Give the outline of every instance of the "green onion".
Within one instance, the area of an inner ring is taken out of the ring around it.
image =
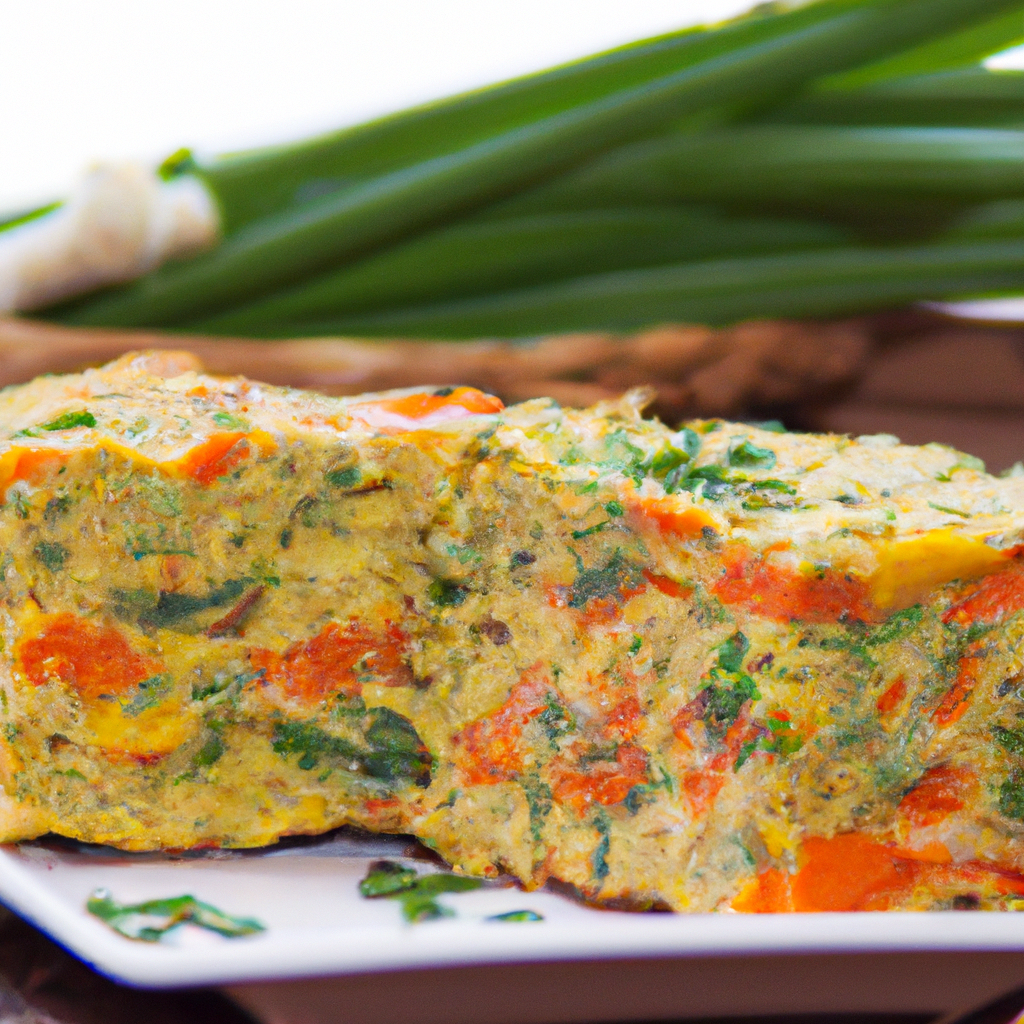
[[[910,247],[861,247],[703,262],[591,276],[547,286],[443,304],[383,312],[374,315],[291,323],[287,331],[293,335],[406,336],[462,338],[483,337],[525,337],[551,332],[605,329],[628,329],[665,322],[725,324],[751,318],[818,316],[863,312],[926,298],[939,299],[1024,290],[1024,239],[970,243],[947,243]]]
[[[854,66],[1017,5],[1007,0],[891,0],[860,5],[850,3],[847,9],[824,20],[703,61],[685,69],[553,115],[446,155],[386,174],[354,188],[255,223],[231,236],[217,250],[181,265],[164,268],[128,288],[65,313],[67,323],[125,326],[170,326],[220,311],[378,249],[407,235],[510,194],[617,145],[652,134],[677,119],[713,104],[761,101],[829,71]]]
[[[832,124],[864,124],[943,125],[969,127],[1024,127],[1024,73],[1017,71],[991,71],[977,67],[935,73],[887,80],[853,90],[814,90],[773,112],[769,120],[777,122]]]
[[[507,212],[715,201],[732,205],[834,210],[846,200],[897,208],[909,198],[957,204],[1024,196],[1024,131],[964,128],[818,127],[770,125],[676,134],[627,146],[508,203]]]
[[[1004,200],[965,210],[961,215],[952,221],[942,233],[941,239],[951,241],[973,241],[987,239],[1024,238],[1024,200]]]
[[[296,144],[227,156],[198,166],[186,150],[174,154],[163,164],[166,174],[197,172],[215,192],[221,207],[225,230],[230,233],[253,221],[309,200],[350,188],[378,176],[463,149],[500,134],[645,83],[743,47],[751,46],[817,23],[859,4],[864,0],[827,0],[769,16],[763,7],[716,28],[689,29],[629,45],[541,73],[450,98]]]
[[[0,214],[0,232],[9,229],[39,218],[61,206],[61,202],[53,202],[42,207],[14,213]]]
[[[815,91],[857,88],[887,79],[972,67],[993,54],[1024,43],[1024,22],[1019,8],[1008,8],[991,18],[975,20],[959,31],[931,38],[915,46],[900,51],[877,62],[838,73],[822,80],[815,85]]]
[[[499,291],[585,274],[721,256],[816,248],[849,243],[849,233],[828,224],[768,218],[734,218],[702,208],[600,210],[491,221],[470,221],[418,237],[412,241],[289,290],[188,327],[202,332],[266,336],[271,325],[303,318],[330,317]]]

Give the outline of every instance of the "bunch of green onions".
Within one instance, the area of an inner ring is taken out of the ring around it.
[[[166,163],[164,173],[198,175],[218,202],[224,234],[218,247],[201,255],[163,267],[131,283],[38,314],[68,324],[152,328],[259,337],[318,336],[522,337],[557,331],[626,329],[666,321],[722,324],[753,317],[842,315],[914,301],[1024,292],[1024,74],[986,70],[985,57],[1024,41],[1024,0],[821,0],[791,8],[772,4],[721,26],[683,31],[291,146],[199,162],[184,153]]]

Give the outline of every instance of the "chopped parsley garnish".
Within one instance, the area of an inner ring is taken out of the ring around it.
[[[322,759],[337,767],[388,782],[399,781],[424,786],[429,785],[431,756],[409,720],[387,708],[377,706],[362,713],[356,723],[360,739],[337,736],[327,732],[312,722],[276,721],[273,742],[273,751],[284,756],[295,753],[299,755],[296,767],[308,771],[316,767]]]
[[[345,467],[329,470],[325,475],[325,481],[330,486],[338,488],[352,488],[361,481],[361,471],[357,465],[350,465]]]
[[[1024,822],[1024,773],[1015,770],[1004,780],[1000,788],[998,806],[999,810],[1005,817]]]
[[[911,633],[921,622],[923,615],[923,608],[919,603],[894,614],[883,623],[871,631],[864,643],[870,647],[901,639]]]
[[[471,891],[483,886],[483,880],[441,872],[423,874],[393,861],[384,860],[372,863],[369,867],[367,874],[359,884],[359,892],[365,898],[371,899],[382,898],[399,900],[404,920],[414,923],[454,916],[453,911],[437,902],[436,897],[444,894]]]
[[[761,695],[753,678],[743,671],[743,659],[749,650],[749,642],[742,632],[737,631],[720,645],[716,665],[709,671],[707,683],[703,686],[701,696],[704,705],[702,718],[709,733],[716,738],[721,738],[739,715],[743,707],[748,701],[761,699]]]
[[[464,603],[470,591],[468,587],[456,581],[440,577],[434,579],[428,587],[428,596],[432,603],[439,607],[458,607]]]
[[[573,608],[583,608],[593,599],[611,599],[620,603],[629,591],[639,586],[643,579],[642,568],[630,561],[617,549],[603,568],[583,568],[578,574],[571,588],[568,605]]]
[[[35,556],[50,572],[55,573],[63,569],[64,565],[70,554],[69,550],[61,543],[42,541],[32,550]]]
[[[121,713],[128,717],[136,717],[145,711],[157,706],[170,692],[173,682],[173,677],[169,674],[163,673],[141,681],[136,688],[135,693],[128,702],[121,702]]]
[[[55,431],[85,427],[92,428],[96,426],[96,420],[93,414],[85,410],[63,413],[53,420],[42,425],[42,429],[49,431]]]
[[[213,414],[212,418],[214,423],[218,426],[233,431],[248,431],[250,428],[248,421],[225,411],[220,411]]]
[[[747,439],[738,444],[730,446],[728,457],[730,466],[735,467],[767,469],[773,469],[777,460],[775,452],[771,449],[757,446]]]
[[[1016,755],[1024,755],[1024,724],[1015,730],[996,725],[992,730],[995,741],[1007,751]]]
[[[255,919],[230,916],[210,904],[199,901],[190,895],[147,901],[135,904],[121,904],[114,901],[108,891],[98,888],[86,903],[88,912],[103,921],[125,938],[155,943],[177,926],[189,923],[229,938],[246,936],[265,931],[265,926]]]

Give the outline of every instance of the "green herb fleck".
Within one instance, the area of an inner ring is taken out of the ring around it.
[[[605,504],[604,507],[605,512],[610,516],[614,518],[623,516],[625,512],[624,506],[618,501],[613,499]]]
[[[302,770],[312,770],[323,757],[336,768],[351,771],[384,781],[412,782],[421,786],[429,785],[431,757],[409,720],[386,708],[378,707],[361,713],[355,724],[359,730],[358,737],[348,738],[331,734],[311,722],[280,721],[275,724],[273,747],[275,752],[284,756],[294,753],[300,755],[296,765]]]
[[[642,637],[634,634],[629,645],[629,653],[635,655],[640,651],[643,642]]]
[[[943,513],[953,515],[962,518],[971,518],[972,514],[964,511],[941,505],[929,501],[928,506],[933,509]]]
[[[226,411],[218,411],[212,415],[213,422],[218,426],[233,431],[247,431],[251,428],[248,421],[241,417],[236,416]]]
[[[638,587],[643,578],[641,567],[627,560],[618,548],[603,568],[582,569],[578,574],[570,591],[569,606],[575,608],[583,608],[593,599],[611,599],[620,603],[628,592]]]
[[[216,733],[212,733],[193,759],[192,765],[196,768],[209,767],[218,761],[226,749],[222,739]]]
[[[703,719],[710,734],[719,739],[737,718],[744,705],[751,700],[759,700],[761,695],[753,678],[742,670],[743,658],[749,650],[749,642],[742,632],[737,631],[721,644],[719,648],[717,663],[709,672],[708,681],[702,688],[704,707]]]
[[[1024,755],[1024,724],[1016,729],[1011,730],[1000,726],[995,726],[992,731],[995,741],[1010,753],[1018,755]]]
[[[610,524],[607,520],[598,523],[590,527],[580,530],[573,530],[571,535],[574,540],[578,540],[602,531]]]
[[[901,639],[910,634],[921,622],[923,615],[923,608],[919,603],[900,611],[891,616],[883,623],[872,631],[865,641],[866,645],[871,647]]]
[[[450,579],[440,577],[433,579],[428,588],[428,597],[433,604],[439,607],[458,607],[464,603],[469,593],[469,588],[462,584]]]
[[[487,921],[502,922],[532,922],[544,920],[543,916],[532,910],[518,910],[490,916],[486,918]]]
[[[377,861],[370,865],[367,874],[359,885],[360,894],[365,898],[377,898],[396,899],[400,902],[403,916],[410,924],[446,917],[454,916],[453,911],[437,902],[436,897],[443,894],[471,891],[480,888],[484,882],[478,879],[440,872],[420,875],[414,870],[392,861]]]
[[[610,872],[607,858],[610,851],[610,838],[608,821],[600,817],[595,820],[595,826],[601,837],[592,855],[591,861],[592,869],[592,875],[597,882],[603,882]]]
[[[32,550],[35,556],[52,574],[62,570],[70,554],[69,550],[61,543],[42,541]]]
[[[540,843],[542,838],[544,823],[553,806],[553,798],[550,786],[542,781],[535,775],[528,775],[520,779],[528,804],[531,833],[535,843]]]
[[[72,502],[71,496],[65,495],[59,495],[48,500],[44,508],[44,520],[50,524],[54,523],[70,509]]]
[[[265,931],[265,926],[255,919],[229,916],[212,905],[197,900],[191,895],[152,900],[135,904],[121,904],[114,901],[106,890],[98,889],[86,903],[87,910],[126,938],[154,943],[173,929],[183,924],[190,923],[229,938],[246,936]]]
[[[1001,784],[998,804],[999,810],[1005,817],[1024,822],[1024,773],[1014,770]]]
[[[329,486],[346,489],[351,488],[360,482],[361,478],[361,471],[357,465],[351,465],[340,468],[329,470],[325,475],[325,480]]]
[[[87,411],[82,410],[62,414],[53,420],[42,425],[42,429],[49,431],[56,431],[84,427],[92,428],[96,426],[96,420],[93,414]]]
[[[765,469],[773,469],[777,461],[775,452],[771,449],[757,446],[747,439],[738,444],[730,446],[728,457],[730,467],[743,467]]]
[[[166,672],[149,678],[140,682],[130,701],[120,703],[122,714],[129,717],[136,717],[143,712],[157,706],[170,692],[173,682],[173,677]]]

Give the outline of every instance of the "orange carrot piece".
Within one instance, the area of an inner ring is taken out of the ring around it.
[[[944,765],[939,765],[928,770],[900,802],[898,812],[913,825],[925,827],[939,823],[966,805],[977,788],[978,782],[976,775],[967,768]]]
[[[868,588],[864,582],[830,569],[814,574],[808,574],[755,557],[744,545],[732,545],[723,558],[725,572],[712,588],[712,592],[723,604],[740,606],[755,614],[778,621],[833,622],[848,618],[872,621],[878,616],[868,601]]]
[[[803,865],[792,881],[793,908],[798,911],[850,911],[862,909],[882,909],[891,896],[912,886],[919,874],[916,863],[898,858],[893,850],[858,833],[847,833],[830,838],[810,837],[802,845]]]
[[[373,403],[382,410],[411,419],[421,419],[445,407],[458,406],[470,413],[479,414],[495,413],[504,409],[504,404],[499,398],[469,387],[458,387],[446,394],[417,393],[394,399]]]
[[[642,530],[644,519],[656,525],[658,532],[671,535],[682,539],[700,538],[705,528],[717,531],[717,522],[710,514],[702,509],[694,507],[680,509],[678,499],[670,498],[646,498],[632,504],[630,510],[633,524]]]
[[[38,633],[20,645],[18,653],[21,669],[31,682],[38,686],[54,680],[59,680],[74,689],[84,701],[94,701],[103,696],[118,696],[124,694],[143,681],[160,674],[165,670],[161,662],[135,651],[125,636],[113,627],[96,625],[71,613],[61,613],[49,619]]]
[[[978,672],[985,658],[968,656],[960,659],[957,678],[932,716],[935,722],[941,726],[945,726],[954,723],[967,711],[971,697],[978,681]]]
[[[623,802],[633,787],[647,782],[647,755],[640,747],[625,742],[618,747],[614,765],[596,763],[584,771],[569,768],[562,773],[552,788],[554,799],[571,807],[582,817],[592,804],[609,806]]]
[[[876,707],[880,715],[885,716],[894,710],[903,700],[907,691],[907,685],[904,677],[901,673],[895,680],[876,701]]]
[[[525,724],[544,710],[546,696],[553,689],[551,681],[542,670],[542,663],[537,661],[512,688],[504,704],[496,711],[471,723],[452,739],[457,749],[457,763],[463,779],[470,785],[491,784],[515,779],[523,768],[522,755],[517,744]]]
[[[991,574],[969,587],[959,601],[953,604],[943,615],[943,622],[955,622],[965,627],[973,625],[995,625],[1011,615],[1024,609],[1024,564],[1017,562],[1011,567]]]
[[[656,574],[647,569],[643,569],[643,577],[659,591],[669,597],[680,599],[689,597],[693,592],[693,587],[682,584],[668,577]]]
[[[374,633],[361,623],[353,621],[344,627],[330,622],[319,634],[308,641],[294,644],[282,654],[258,647],[250,651],[250,662],[257,671],[263,671],[266,684],[279,689],[286,697],[315,705],[336,692],[355,697],[362,692],[359,676],[373,675],[378,683],[391,686],[411,685],[413,679],[411,669],[406,659],[407,636],[398,628],[388,623],[383,634]]]
[[[219,477],[224,476],[250,455],[251,448],[245,434],[237,432],[226,432],[212,435],[208,440],[192,449],[178,462],[177,466],[182,473],[204,486],[208,486],[216,481]]]
[[[790,912],[794,910],[790,875],[774,868],[770,868],[755,877],[752,881],[745,886],[731,904],[731,909],[742,913],[775,913]]]

